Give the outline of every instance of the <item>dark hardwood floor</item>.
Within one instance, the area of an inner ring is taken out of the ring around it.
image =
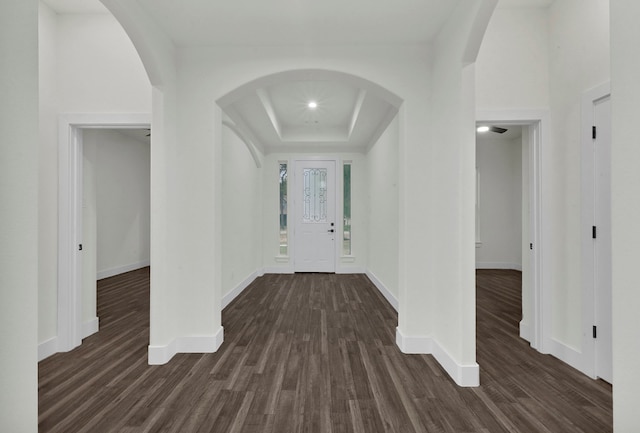
[[[559,433],[584,432],[603,433],[612,431],[611,385],[588,378],[550,356],[537,353],[517,336],[520,317],[520,273],[512,271],[477,271],[477,357],[482,371],[480,388],[458,388],[430,355],[403,355],[395,346],[396,313],[364,275],[299,274],[295,275],[265,275],[254,282],[222,312],[225,342],[216,354],[181,354],[164,366],[147,366],[149,314],[149,268],[99,281],[98,297],[100,332],[84,340],[83,345],[72,352],[53,355],[39,364],[39,432],[262,432],[266,433],[311,432],[403,433],[418,432],[548,432]]]

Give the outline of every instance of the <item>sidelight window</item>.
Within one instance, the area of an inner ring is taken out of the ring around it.
[[[345,162],[343,166],[343,242],[342,253],[344,256],[348,256],[352,254],[352,248],[351,241],[352,243],[351,218],[351,162]]]
[[[288,254],[288,240],[287,217],[287,177],[288,179],[287,162],[280,162],[279,165],[279,254],[285,256]]]

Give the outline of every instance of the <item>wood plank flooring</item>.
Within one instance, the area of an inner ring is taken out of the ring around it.
[[[364,275],[301,274],[291,275],[266,275],[256,280],[222,312],[225,342],[216,354],[181,354],[164,366],[147,366],[149,314],[149,268],[99,281],[98,298],[100,332],[84,340],[83,345],[72,352],[53,355],[39,364],[39,432],[201,432],[260,433],[316,432],[320,433],[503,432],[583,432],[604,433],[612,431],[611,387],[604,382],[592,380],[551,357],[539,354],[517,336],[520,317],[519,272],[510,271],[477,271],[477,358],[482,370],[480,388],[458,388],[430,355],[403,355],[395,345],[396,313]]]

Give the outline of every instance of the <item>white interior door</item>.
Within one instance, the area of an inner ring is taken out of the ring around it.
[[[335,242],[336,236],[335,212],[336,192],[335,169],[335,161],[306,161],[296,161],[295,172],[295,191],[294,196],[295,220],[294,236],[295,240],[294,257],[294,272],[335,272]]]
[[[595,208],[594,213],[595,218],[594,249],[595,313],[595,326],[596,375],[612,384],[612,293],[611,289],[612,281],[611,246],[611,131],[610,96],[594,102],[594,112],[596,131],[594,154],[594,172],[595,176],[594,187]]]

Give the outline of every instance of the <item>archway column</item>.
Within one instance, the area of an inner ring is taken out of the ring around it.
[[[401,179],[400,297],[399,324],[397,332],[397,345],[406,353],[431,353],[460,386],[479,386],[479,367],[476,362],[475,329],[475,126],[475,78],[473,64],[491,14],[496,4],[496,0],[479,0],[459,4],[447,23],[436,38],[431,59],[430,93],[427,102],[429,111],[425,118],[417,118],[412,105],[405,102],[404,134],[401,143]]]
[[[212,101],[201,95],[208,94],[192,87],[193,81],[180,76],[180,71],[184,71],[174,43],[137,3],[123,0],[101,0],[125,29],[139,53],[153,87],[151,152],[151,275],[149,364],[165,364],[177,353],[200,353],[215,352],[223,341],[220,301],[219,212],[220,193],[219,138],[220,119]]]
[[[151,170],[152,211],[151,222],[151,323],[149,354],[149,364],[167,363],[175,353],[214,353],[223,342],[223,329],[221,324],[220,275],[220,206],[221,194],[220,135],[221,122],[219,110],[212,101],[191,90],[187,84],[154,89]]]

